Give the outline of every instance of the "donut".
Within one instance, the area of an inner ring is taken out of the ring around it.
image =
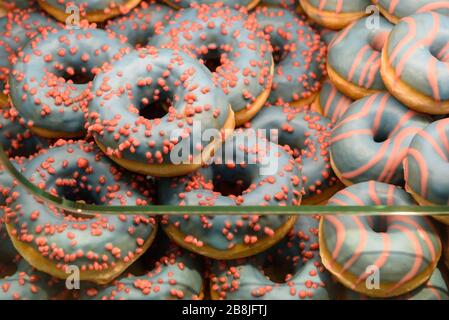
[[[60,30],[34,38],[19,54],[9,76],[10,96],[12,103],[22,117],[30,126],[30,130],[40,136],[50,138],[58,138],[79,137],[84,135],[85,115],[87,111],[87,105],[93,94],[90,90],[92,78],[99,72],[103,64],[117,58],[131,49],[117,39],[103,30],[91,29],[74,29],[72,30]]]
[[[59,26],[50,18],[46,15],[33,9],[12,10],[5,16],[0,18],[0,100],[0,104],[3,105],[7,104],[7,95],[5,92],[7,79],[11,66],[11,60],[20,49],[31,39],[38,34],[45,33]]]
[[[449,300],[449,289],[439,268],[436,268],[427,282],[419,287],[403,295],[391,298],[397,300]],[[348,289],[346,289],[340,297],[341,300],[365,300],[374,299],[361,294]]]
[[[284,108],[277,106],[263,108],[251,122],[251,126],[254,130],[269,129],[278,130],[275,135],[276,141],[279,145],[283,146],[284,150],[292,155],[300,168],[304,189],[302,199],[302,204],[310,205],[321,203],[329,198],[341,188],[339,183],[330,165],[329,146],[330,137],[332,128],[329,120],[317,113],[308,111],[299,112],[293,108]]]
[[[270,206],[299,205],[301,200],[302,181],[299,169],[290,155],[279,146],[268,141],[262,136],[257,136],[254,130],[244,131],[239,130],[218,150],[215,157],[209,166],[202,168],[188,176],[161,179],[157,184],[158,203],[165,205],[187,206],[191,205],[208,206],[245,206],[252,205]],[[216,259],[236,259],[256,254],[270,247],[283,238],[294,224],[296,217],[281,215],[264,216],[254,215],[210,215],[180,216],[163,216],[161,223],[164,230],[172,240],[182,247],[199,254]]]
[[[345,113],[349,107],[354,101],[350,98],[341,93],[333,84],[330,80],[326,80],[323,84],[319,94],[317,96],[313,103],[313,108],[318,111],[330,120],[334,124],[338,123]]]
[[[175,176],[189,173],[199,168],[222,142],[220,135],[214,137],[212,141],[205,139],[198,140],[192,133],[196,132],[202,137],[205,132],[213,131],[226,137],[232,134],[234,126],[234,115],[225,94],[218,88],[213,85],[211,73],[201,64],[184,53],[167,49],[158,49],[153,47],[146,50],[132,52],[115,63],[94,79],[93,86],[94,98],[89,105],[89,129],[101,149],[118,164],[132,171],[157,176]],[[188,151],[181,153],[176,161],[172,159],[177,147],[182,151],[186,146]]]
[[[295,11],[298,9],[299,5],[296,0],[262,0],[260,4],[260,5],[277,7],[281,7],[287,9],[291,9],[289,10]]]
[[[32,134],[25,124],[23,120],[18,116],[17,111],[6,106],[2,108],[0,105],[0,143],[7,155],[11,158],[19,156],[20,157],[27,157],[36,153],[40,150],[49,146],[49,142],[47,140]]]
[[[14,190],[16,197],[5,210],[7,230],[15,247],[25,260],[37,269],[61,279],[68,277],[67,268],[74,266],[78,267],[80,279],[102,284],[114,279],[147,250],[154,238],[157,228],[155,220],[152,216],[136,215],[132,216],[99,214],[90,216],[84,216],[60,210],[37,199],[18,186]],[[146,205],[152,202],[150,187],[146,187],[138,177],[127,175],[113,166],[94,144],[81,141],[76,142],[59,140],[53,147],[37,155],[26,164],[25,177],[39,188],[58,196],[74,201],[83,201],[88,203],[114,205]]]
[[[261,7],[256,10],[256,19],[261,29],[269,36],[269,40],[273,48],[273,54],[275,63],[274,76],[271,92],[268,101],[272,104],[288,103],[292,106],[299,107],[303,107],[311,103],[320,89],[320,82],[325,71],[325,63],[326,49],[320,39],[319,34],[312,29],[306,22],[287,9],[267,7]]]
[[[449,202],[449,183],[445,177],[447,176],[446,169],[449,156],[449,119],[447,118],[433,122],[416,134],[411,142],[404,160],[404,166],[405,188],[415,199],[420,205],[441,205],[446,206]],[[439,221],[449,224],[449,216],[435,216]]]
[[[195,5],[190,8],[181,10],[172,16],[163,33],[158,34],[150,40],[150,44],[159,47],[166,47],[186,51],[194,57],[202,60],[212,72],[214,84],[224,90],[235,113],[236,125],[240,125],[248,121],[262,108],[270,93],[274,65],[269,43],[265,39],[264,35],[261,31],[257,31],[257,25],[253,15],[248,16],[245,12],[226,7],[221,3],[210,5]]]
[[[383,16],[393,23],[397,24],[402,18],[418,13],[433,11],[449,16],[449,5],[446,1],[436,0],[421,0],[407,1],[401,0],[397,1],[385,0],[372,0],[372,2],[378,6]]]
[[[161,30],[174,12],[167,6],[151,2],[142,2],[139,6],[133,9],[128,15],[116,18],[108,21],[105,30],[113,33],[116,37],[120,38],[123,42],[127,42],[134,47],[137,48],[143,47],[147,45],[150,38],[152,36]]]
[[[40,7],[60,22],[66,22],[73,14],[78,13],[80,18],[86,19],[90,22],[101,22],[122,14],[126,14],[140,3],[142,0],[113,0],[115,1],[107,0],[37,0]]]
[[[344,28],[353,22],[363,17],[367,14],[366,10],[371,4],[371,0],[300,0],[300,5],[309,18],[313,20],[316,23],[330,29],[339,30]]]
[[[374,28],[368,28],[367,25],[372,17],[367,17],[359,20],[339,32],[329,46],[327,69],[329,77],[339,91],[355,100],[360,99],[367,96],[381,91],[385,91],[385,87],[380,73],[381,63],[381,51],[394,25],[383,18],[379,17],[378,27]],[[342,59],[342,57],[352,57],[346,59]]]
[[[410,108],[420,112],[436,115],[443,115],[449,113],[449,89],[446,84],[449,80],[449,48],[447,44],[449,40],[449,17],[433,12],[426,12],[407,17],[400,21],[392,30],[382,52],[381,74],[386,87],[395,97]]]
[[[162,0],[171,6],[176,9],[188,8],[195,4],[200,5],[204,4],[209,5],[215,5],[218,1],[210,0]],[[236,9],[244,7],[248,10],[251,10],[259,4],[260,0],[222,0],[223,5]]]
[[[156,244],[152,246],[150,254],[146,254],[131,267],[131,272],[115,280],[111,283],[102,286],[88,283],[84,284],[79,300],[193,300],[203,299],[203,266],[199,257],[180,248],[167,240],[166,237],[161,238],[157,237]],[[154,250],[163,252],[155,254]],[[139,269],[145,270],[139,273]],[[164,241],[163,245],[160,241]]]
[[[322,217],[319,230],[319,244],[322,261],[324,265],[342,284],[350,289],[371,297],[384,298],[397,296],[410,292],[427,282],[436,267],[441,255],[441,242],[437,231],[430,218],[421,216],[399,216],[395,215],[377,216],[366,216],[331,215]],[[393,185],[373,181],[369,181],[350,186],[336,194],[329,200],[328,205],[341,206],[410,206],[414,204],[413,198],[402,189]],[[377,269],[379,277],[379,287],[366,286],[370,277]]]
[[[350,106],[333,130],[330,142],[331,164],[338,178],[346,185],[372,180],[404,186],[404,171],[402,163],[408,148],[414,136],[432,121],[429,116],[415,112],[404,106],[388,93],[378,93],[357,101]]]
[[[333,299],[335,287],[332,283],[330,275],[323,267],[319,253],[318,232],[319,217],[300,216],[289,234],[279,243],[267,251],[256,256],[244,259],[227,261],[214,261],[212,266],[210,286],[212,300],[290,300],[294,299],[321,300]]]

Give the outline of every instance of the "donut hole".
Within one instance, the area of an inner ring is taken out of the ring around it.
[[[286,48],[282,46],[277,46],[273,48],[273,53],[272,51],[273,56],[273,60],[275,64],[280,64],[288,55],[288,51],[284,49]]]
[[[167,113],[167,109],[166,104],[162,103],[158,101],[153,101],[153,102],[147,105],[142,105],[139,109],[139,115],[149,120],[160,119],[164,117]]]
[[[379,233],[386,233],[388,230],[387,218],[385,217],[374,217],[372,220],[371,227],[374,232]]]
[[[207,53],[208,54],[203,54],[200,58],[205,66],[212,72],[214,72],[222,65],[221,54],[218,50],[209,49]]]
[[[61,76],[61,77],[65,79],[66,82],[70,82],[71,83],[80,85],[87,84],[93,80],[95,76],[92,72],[85,70],[81,70],[72,68],[68,67],[70,68],[66,68]]]
[[[294,264],[292,261],[283,261],[283,264],[279,261],[274,261],[271,259],[267,259],[262,266],[262,270],[265,276],[272,282],[282,284],[288,281],[289,278],[295,273]]]
[[[235,196],[235,197],[243,195],[244,191],[245,191],[250,187],[251,183],[246,179],[237,178],[237,176],[235,180],[226,179],[220,175],[215,175],[213,179],[213,191],[219,193],[223,196]]]
[[[389,133],[385,131],[379,131],[375,133],[373,138],[376,143],[383,143],[389,139]]]
[[[101,205],[102,203],[101,204],[99,200],[93,193],[93,191],[90,191],[83,188],[74,188],[76,189],[68,188],[61,188],[58,193],[59,196],[64,198],[65,199],[73,202],[77,202],[92,205]]]

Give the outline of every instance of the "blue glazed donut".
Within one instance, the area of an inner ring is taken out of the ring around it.
[[[213,5],[217,3],[217,1],[211,0],[162,0],[173,7],[177,9],[188,8],[192,6],[192,4],[197,4],[201,5],[204,4],[209,5]],[[260,0],[223,0],[222,3],[227,6],[234,8],[239,8],[244,7],[249,10],[255,7],[259,4]]]
[[[398,216],[394,215],[380,216],[369,216],[329,215],[324,216],[320,224],[319,238],[320,244],[320,253],[324,266],[345,286],[360,293],[373,297],[384,298],[398,296],[409,292],[427,282],[436,267],[441,255],[442,247],[438,231],[430,218],[421,216]],[[406,206],[415,205],[412,197],[399,187],[373,181],[369,181],[351,186],[341,191],[329,200],[328,205],[347,206]],[[369,277],[377,272],[379,276],[378,286],[368,286]]]
[[[447,172],[449,153],[449,119],[446,118],[433,122],[415,136],[411,142],[404,161],[406,188],[407,191],[412,194],[416,201],[422,205],[447,205],[449,202],[449,187],[447,177]],[[449,225],[449,217],[435,217]]]
[[[162,34],[157,35],[151,39],[150,44],[159,47],[166,47],[178,49],[188,52],[197,59],[202,59],[209,67],[213,73],[213,80],[215,85],[222,88],[227,95],[235,114],[236,125],[240,125],[251,119],[262,107],[270,93],[273,71],[273,61],[269,43],[265,39],[264,35],[261,31],[257,31],[257,26],[254,16],[226,7],[221,2],[213,5],[195,5],[191,8],[181,10],[174,15]]]
[[[148,216],[103,215],[99,214],[88,218],[67,213],[39,201],[19,186],[14,189],[18,194],[6,211],[6,221],[8,232],[17,250],[29,263],[38,269],[59,278],[66,278],[69,265],[79,267],[81,280],[88,280],[98,283],[107,283],[117,276],[147,250],[154,238],[157,227],[155,218]],[[93,143],[79,142],[67,142],[60,140],[53,147],[33,158],[26,166],[24,176],[37,187],[59,196],[75,201],[83,201],[96,204],[121,205],[143,205],[151,203],[150,189],[143,184],[141,178],[127,175],[111,165],[110,161],[99,151]]]
[[[124,42],[127,42],[136,48],[144,47],[152,36],[163,29],[164,25],[168,22],[170,17],[173,13],[173,10],[166,6],[161,4],[142,2],[139,7],[132,10],[128,15],[111,20],[109,20],[105,28],[105,30],[113,33]]]
[[[41,136],[50,138],[83,136],[87,105],[92,96],[90,80],[99,72],[103,64],[117,58],[131,49],[105,31],[94,29],[77,29],[54,32],[34,38],[20,53],[9,77],[10,95],[13,104],[25,121],[32,124],[31,130]]]
[[[399,300],[449,300],[449,289],[439,268],[436,268],[427,282],[421,286],[403,295],[396,297],[392,299]],[[340,299],[347,300],[366,300],[373,299],[369,297],[348,289],[347,289],[340,295]]]
[[[393,23],[397,23],[403,18],[411,15],[415,13],[420,13],[424,12],[433,11],[449,16],[449,2],[442,0],[415,0],[411,1],[403,0],[397,0],[393,1],[389,0],[372,0],[373,3],[377,4],[383,16]]]
[[[51,18],[44,14],[33,9],[25,9],[21,10],[12,10],[5,16],[0,18],[0,104],[7,104],[7,97],[5,92],[6,84],[12,62],[14,62],[16,53],[31,39],[38,34],[45,33],[59,26]]]
[[[339,90],[344,94],[356,100],[377,92],[385,91],[385,87],[380,74],[381,62],[381,51],[394,25],[383,18],[379,17],[378,24],[374,27],[368,27],[371,17],[367,17],[359,20],[339,32],[329,46],[328,61],[327,68],[330,79]],[[352,57],[349,59],[342,59],[342,57]]]
[[[300,216],[297,220],[294,227],[286,238],[267,251],[256,256],[240,260],[222,261],[213,261],[211,277],[211,297],[215,300],[223,299],[228,300],[290,300],[294,299],[325,300],[332,299],[336,294],[330,275],[323,267],[319,253],[318,234],[319,217]],[[285,275],[280,271],[284,271]]]
[[[353,22],[360,19],[367,14],[366,10],[371,4],[371,0],[300,0],[300,5],[310,19],[320,25],[330,29],[338,30],[342,29]]]
[[[416,14],[405,18],[394,27],[382,52],[382,63],[381,74],[387,89],[399,100],[410,108],[425,113],[437,115],[443,115],[449,113],[449,76],[449,70],[447,66],[449,61],[449,32],[449,16],[442,15],[434,12]]]
[[[354,101],[350,98],[341,93],[333,84],[330,80],[326,80],[323,84],[321,90],[319,94],[316,98],[313,104],[313,108],[322,114],[329,119],[330,119],[333,124],[337,124],[349,107]]]
[[[133,8],[139,4],[142,0],[113,0],[115,1],[107,0],[37,0],[37,1],[41,8],[58,20],[64,23],[69,17],[75,13],[79,14],[82,19],[86,19],[90,22],[103,22],[106,20],[121,14],[126,14]]]
[[[320,85],[325,69],[325,63],[326,49],[322,42],[318,33],[314,30],[303,20],[287,9],[267,7],[262,7],[257,9],[256,14],[257,21],[261,29],[269,36],[269,40],[273,48],[273,54],[275,62],[274,78],[273,80],[272,91],[269,98],[269,102],[273,104],[288,103],[292,106],[298,107],[302,107],[311,103],[320,89]]]
[[[8,107],[0,107],[0,143],[8,156],[12,158],[17,156],[22,157],[27,157],[32,155],[44,148],[48,147],[49,143],[47,140],[33,135],[27,127],[22,119],[17,115],[17,111]]]
[[[144,256],[132,266],[130,272],[109,284],[101,286],[97,285],[85,284],[79,299],[84,300],[194,300],[203,299],[203,268],[201,258],[182,249],[172,243],[165,237],[158,238],[151,249],[151,254]],[[167,242],[167,245],[161,243],[161,241]],[[138,272],[141,268],[144,272]]]
[[[335,173],[345,185],[372,180],[400,185],[404,185],[404,172],[402,162],[406,156],[407,150],[414,136],[432,121],[429,116],[415,112],[404,106],[388,93],[379,93],[357,101],[350,106],[333,130],[331,138],[331,163]]]
[[[93,91],[96,95],[89,105],[89,130],[102,150],[120,165],[132,171],[158,176],[175,176],[189,173],[199,168],[222,141],[221,136],[215,136],[212,142],[208,139],[195,140],[194,131],[202,138],[207,130],[219,133],[221,129],[224,136],[231,135],[234,128],[234,116],[224,93],[212,84],[210,71],[198,62],[184,53],[167,49],[158,49],[151,47],[146,50],[131,52],[95,78],[93,85]],[[140,115],[147,110],[152,112],[165,103],[164,115],[155,114],[145,117]],[[177,147],[180,151],[179,159],[173,159],[173,155],[178,156]],[[120,94],[126,90],[128,94]]]
[[[338,180],[334,174],[330,164],[329,144],[331,131],[332,127],[329,121],[318,113],[306,111],[299,112],[293,108],[273,106],[271,107],[264,107],[251,122],[251,127],[255,130],[265,129],[268,130],[273,129],[278,130],[275,142],[284,147],[285,151],[289,152],[294,158],[300,168],[304,187],[302,204],[318,204],[326,200],[336,192],[340,187]]]
[[[262,136],[257,136],[253,130],[237,132],[225,142],[222,149],[217,150],[215,159],[208,167],[204,167],[188,176],[166,179],[162,179],[157,184],[159,204],[186,206],[192,205],[211,206],[236,206],[259,205],[264,206],[299,205],[301,200],[302,181],[299,169],[291,156],[279,146],[269,142]],[[290,230],[296,218],[282,215],[264,216],[231,216],[227,215],[205,216],[186,216],[164,216],[162,224],[169,237],[179,245],[197,253],[217,259],[231,259],[249,256],[261,252],[278,241]]]

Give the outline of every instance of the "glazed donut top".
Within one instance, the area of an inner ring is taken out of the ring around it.
[[[102,286],[86,284],[85,289],[79,299],[114,300],[175,300],[179,299],[194,300],[199,299],[202,293],[203,285],[201,259],[195,255],[172,245],[164,254],[155,261],[150,263],[150,267],[148,270],[148,265],[142,266],[146,270],[143,275],[134,275],[132,272],[114,281],[110,284]],[[145,260],[145,256],[141,258]]]
[[[134,160],[150,164],[173,164],[170,151],[177,146],[190,146],[197,142],[192,136],[195,130],[202,132],[209,129],[221,130],[231,115],[228,101],[224,93],[211,83],[211,74],[208,69],[187,55],[173,50],[150,48],[140,51],[135,51],[125,56],[95,78],[93,85],[94,99],[90,102],[89,109],[90,132],[94,134],[95,139],[107,148],[108,155]],[[151,102],[168,103],[167,114],[159,118],[148,119],[138,114],[145,108],[154,108]],[[191,153],[180,155],[182,163],[188,162],[191,155],[195,156],[202,151],[195,147]],[[203,148],[210,142],[202,139]]]
[[[26,246],[26,250],[33,250],[41,255],[41,259],[54,264],[56,269],[63,273],[69,265],[76,265],[83,271],[107,272],[124,264],[128,264],[145,250],[146,240],[155,232],[156,222],[152,216],[98,215],[89,217],[77,216],[57,209],[37,200],[21,188],[16,187],[17,197],[6,210],[6,221],[9,226],[10,235],[22,244]],[[94,144],[81,141],[75,142],[58,140],[53,147],[35,157],[26,165],[25,176],[30,182],[54,195],[76,201],[82,201],[99,205],[151,205],[151,187],[146,186],[142,177],[129,175],[111,165],[109,159],[102,154]],[[104,280],[97,276],[96,281]]]
[[[128,42],[134,47],[138,48],[146,45],[151,37],[161,31],[169,19],[173,12],[169,7],[161,4],[141,2],[140,6],[133,9],[128,15],[109,20],[105,28],[105,30],[113,33],[124,42]]]
[[[406,189],[417,194],[425,200],[434,204],[445,205],[449,205],[449,185],[448,170],[449,166],[448,162],[449,156],[449,119],[443,119],[432,123],[414,137],[407,152],[404,162],[406,185]]]
[[[204,4],[209,5],[213,5],[217,3],[217,1],[213,0],[163,0],[166,2],[172,5],[177,8],[188,8],[192,6],[193,4],[197,4],[201,5]],[[260,0],[220,0],[223,4],[230,7],[235,8],[245,7],[249,9],[255,6],[259,1]]]
[[[411,1],[399,0],[395,1],[387,0],[371,0],[376,4],[380,5],[385,11],[399,19],[409,16],[415,13],[420,13],[430,11],[434,11],[445,15],[449,15],[449,4],[447,1],[435,0],[415,0]]]
[[[263,92],[270,89],[271,80],[272,57],[269,44],[265,39],[263,33],[257,30],[257,25],[253,15],[248,15],[242,11],[238,11],[224,6],[221,2],[210,6],[205,5],[199,6],[194,4],[192,8],[181,10],[174,15],[162,34],[153,37],[149,44],[159,47],[166,47],[180,49],[189,53],[196,57],[207,61],[211,59],[219,60],[219,65],[213,72],[213,80],[215,85],[220,88],[228,95],[229,101],[235,112],[249,110]]]
[[[276,141],[281,146],[294,157],[300,168],[304,187],[304,200],[315,195],[320,195],[327,188],[335,184],[337,180],[331,168],[329,151],[330,137],[332,127],[329,121],[318,113],[306,111],[299,111],[295,108],[273,106],[271,107],[264,107],[251,122],[251,127],[256,130],[265,129],[269,130],[272,129],[277,130]]]
[[[449,83],[449,70],[448,66],[449,60],[449,17],[433,12],[422,13],[407,17],[400,21],[393,29],[389,37],[386,47],[386,51],[389,64],[394,70],[396,76],[404,81],[415,90],[433,98],[436,101],[444,101],[449,100],[449,88],[446,83]]]
[[[234,300],[261,299],[269,299],[290,300],[294,298],[305,299],[328,300],[333,292],[333,287],[330,275],[324,268],[319,255],[318,232],[319,217],[300,216],[297,220],[294,227],[286,238],[265,252],[249,258],[229,261],[214,261],[212,266],[211,283],[212,294],[217,296],[221,299]]]
[[[10,89],[10,96],[13,104],[23,118],[31,125],[51,131],[63,131],[75,134],[84,131],[84,113],[87,109],[88,102],[91,98],[90,79],[100,71],[103,64],[119,57],[130,50],[128,46],[123,44],[116,38],[102,30],[96,29],[78,29],[74,30],[62,30],[45,34],[35,38],[20,52],[9,77]],[[78,80],[77,77],[83,78]]]
[[[400,185],[404,183],[404,175],[402,163],[410,143],[415,135],[433,120],[429,117],[411,110],[404,106],[388,93],[378,93],[357,101],[351,105],[333,129],[330,149],[334,168],[341,179],[351,183],[373,180]]]
[[[166,205],[173,205],[186,206],[192,205],[209,206],[246,206],[251,205],[270,206],[299,205],[301,201],[302,180],[299,169],[292,157],[279,146],[267,141],[264,136],[257,136],[252,130],[244,131],[239,130],[225,142],[221,149],[217,150],[214,162],[208,166],[203,168],[188,176],[160,180],[157,185],[159,203]],[[163,224],[172,224],[187,234],[186,241],[191,242],[199,247],[206,245],[223,250],[232,248],[238,244],[254,244],[261,238],[273,235],[275,230],[282,226],[288,217],[279,215],[267,216],[228,216],[224,215],[210,216],[191,216],[185,215],[164,217]]]
[[[371,0],[307,0],[311,5],[321,11],[325,11],[339,13],[349,13],[365,11],[367,7],[371,5]]]
[[[373,90],[386,90],[380,74],[381,58],[381,52],[390,32],[394,26],[384,18],[379,17],[378,24],[375,28],[369,28],[367,25],[372,17],[367,17],[361,19],[345,28],[337,34],[329,46],[328,63],[337,73],[347,81],[357,86]],[[348,57],[352,59],[342,59],[343,56]]]
[[[293,102],[308,98],[319,91],[321,81],[325,67],[326,48],[321,41],[319,34],[314,30],[303,20],[298,17],[292,12],[286,9],[270,7],[262,7],[257,9],[256,14],[257,21],[261,29],[269,36],[269,40],[273,48],[273,54],[275,61],[275,70],[272,89],[269,99],[271,103]]]
[[[323,243],[331,258],[328,266],[323,257],[326,267],[335,268],[337,263],[342,269],[339,274],[347,272],[353,275],[355,280],[350,282],[354,290],[357,285],[364,285],[364,281],[369,275],[367,268],[374,265],[380,270],[381,278],[381,290],[384,283],[392,286],[386,291],[392,291],[415,279],[417,275],[425,271],[431,265],[435,265],[441,256],[441,242],[437,231],[430,218],[419,216],[398,216],[394,215],[382,216],[329,216],[323,217],[320,227],[320,250],[323,249]],[[408,206],[416,204],[411,197],[402,189],[392,185],[370,181],[353,185],[339,192],[329,200],[328,205],[345,206]]]

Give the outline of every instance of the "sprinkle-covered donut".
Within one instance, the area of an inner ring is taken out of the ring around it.
[[[415,112],[404,106],[388,93],[379,93],[357,101],[350,106],[333,130],[331,138],[331,162],[335,173],[345,185],[372,180],[394,184],[402,186],[404,182],[404,172],[402,162],[406,155],[408,147],[414,136],[432,121],[429,116]]]
[[[115,1],[107,0],[37,0],[37,1],[41,8],[58,20],[64,22],[71,18],[74,14],[78,14],[80,18],[88,20],[90,22],[103,22],[106,20],[122,14],[126,14],[133,8],[139,4],[142,0],[113,0]]]
[[[156,244],[151,247],[151,254],[145,255],[131,267],[130,272],[109,284],[101,286],[97,285],[85,284],[79,299],[86,300],[183,300],[195,300],[202,299],[203,295],[203,270],[201,258],[191,253],[180,248],[172,243],[165,237],[158,237]],[[165,250],[155,255],[152,251],[161,251],[165,246]],[[161,240],[168,244],[161,244]],[[143,270],[140,275],[139,269]]]
[[[372,0],[373,3],[377,4],[383,16],[393,23],[397,24],[402,18],[418,13],[433,11],[449,16],[449,4],[447,1],[437,0],[412,0],[414,1],[406,0],[399,0],[395,1],[389,0]]]
[[[309,17],[311,19],[318,24],[330,29],[338,30],[342,29],[354,21],[358,20],[367,14],[366,10],[371,4],[371,0],[300,0],[301,7]]]
[[[144,1],[137,7],[132,10],[128,15],[111,20],[109,20],[105,28],[105,30],[113,33],[124,42],[127,42],[136,48],[143,47],[147,45],[150,38],[155,34],[161,31],[173,13],[173,10],[164,5],[151,2],[149,3]]]
[[[80,271],[80,279],[101,283],[107,283],[124,271],[130,264],[143,254],[153,241],[157,227],[155,220],[152,216],[98,215],[88,217],[61,211],[36,199],[19,186],[15,190],[17,196],[6,210],[6,220],[8,232],[17,250],[33,267],[59,278],[66,279],[69,266],[77,266]],[[126,175],[118,169],[112,166],[110,161],[99,151],[93,143],[80,142],[66,142],[60,139],[55,146],[33,158],[26,166],[24,176],[38,187],[58,196],[75,201],[82,201],[99,205],[147,205],[151,203],[150,190],[136,177]]]
[[[231,135],[234,127],[234,116],[224,92],[213,85],[211,72],[204,66],[184,53],[167,49],[157,49],[152,47],[145,50],[132,52],[121,59],[95,78],[93,85],[94,98],[89,105],[89,130],[102,150],[120,165],[132,171],[158,176],[175,176],[189,173],[199,168],[222,142],[221,132],[224,137]],[[219,134],[211,139],[202,139],[204,134],[212,131]],[[198,134],[201,139],[197,141]]]
[[[273,48],[273,54],[275,62],[274,78],[271,93],[269,99],[270,103],[277,104],[286,102],[293,106],[302,107],[311,103],[318,92],[320,88],[320,82],[325,71],[325,64],[326,48],[320,40],[319,34],[312,29],[306,22],[287,9],[267,7],[262,7],[257,9],[256,14],[257,21],[261,29],[269,36],[269,40]]]
[[[84,136],[85,115],[87,105],[93,94],[90,89],[92,79],[100,70],[103,64],[117,58],[131,49],[116,38],[102,30],[92,29],[76,29],[74,30],[62,30],[43,35],[35,38],[18,54],[18,58],[14,65],[9,78],[11,100],[14,106],[27,123],[31,125],[31,130],[41,136],[51,138]]]
[[[34,37],[39,34],[45,33],[59,26],[49,17],[41,12],[31,9],[25,9],[21,10],[17,9],[11,11],[5,16],[0,19],[0,104],[7,104],[7,96],[5,92],[7,79],[8,77],[12,62],[16,53]]]
[[[193,3],[194,4],[198,4],[200,5],[204,4],[209,5],[213,5],[217,3],[217,1],[211,0],[162,0],[171,6],[176,9],[187,8],[191,7]],[[243,7],[247,8],[249,10],[255,7],[259,4],[260,0],[223,0],[219,2],[221,2],[226,6],[237,9]]]
[[[256,300],[260,299],[275,300],[309,299],[318,300],[329,300],[335,295],[334,288],[330,275],[323,267],[319,253],[318,234],[319,217],[300,216],[287,237],[270,249],[254,257],[239,260],[223,261],[217,261],[213,262],[211,278],[211,297],[216,300],[222,299],[231,300]]]
[[[385,91],[385,87],[380,74],[381,62],[381,53],[389,34],[394,26],[384,18],[379,17],[378,24],[374,29],[367,26],[371,17],[367,17],[359,20],[339,32],[329,46],[327,69],[330,79],[339,90],[344,94],[356,100],[377,92]],[[350,59],[341,57],[351,57]]]
[[[14,157],[18,156],[23,157],[27,157],[32,155],[44,148],[48,147],[49,143],[47,140],[32,134],[25,124],[23,120],[18,116],[17,111],[8,107],[0,107],[0,143],[6,153],[9,157]]]
[[[162,34],[153,37],[149,44],[159,47],[166,47],[183,50],[188,52],[198,59],[202,59],[213,73],[213,81],[216,86],[221,87],[227,96],[235,114],[236,125],[240,125],[251,119],[262,107],[270,94],[274,64],[269,44],[265,39],[263,32],[257,30],[256,20],[253,15],[248,16],[244,11],[238,11],[225,6],[221,3],[210,5],[195,5],[191,8],[181,10],[174,15]]]
[[[322,218],[319,232],[320,252],[324,266],[346,287],[371,297],[392,297],[404,294],[417,288],[428,280],[436,267],[441,255],[441,242],[437,231],[430,218],[421,216],[398,216],[394,215],[380,216],[333,216],[329,215]],[[414,204],[413,199],[402,189],[393,185],[370,181],[351,186],[341,191],[329,200],[328,205],[347,206],[409,206]],[[376,276],[376,271],[380,283],[372,283],[369,277]]]
[[[323,84],[321,90],[319,94],[316,98],[313,104],[313,108],[318,111],[326,117],[331,120],[331,122],[335,124],[339,122],[342,117],[349,107],[354,101],[350,98],[341,93],[333,84],[330,80],[326,80]]]
[[[253,130],[238,131],[225,142],[222,149],[218,149],[213,163],[187,176],[161,180],[157,183],[159,204],[183,206],[195,205],[206,206],[246,206],[250,205],[271,206],[299,205],[301,200],[302,181],[299,169],[291,156],[279,146],[268,141]],[[183,216],[165,216],[162,222],[165,232],[179,245],[197,253],[217,259],[235,259],[256,254],[273,245],[289,232],[297,217],[278,215],[265,216],[253,215],[219,215],[211,216],[185,215]]]
[[[412,109],[429,114],[441,115],[449,113],[449,76],[449,32],[449,17],[433,12],[416,14],[405,18],[394,27],[382,52],[382,63],[381,74],[387,89],[399,100]]]
[[[417,133],[411,142],[404,160],[405,178],[406,183],[405,187],[408,192],[412,194],[416,201],[422,205],[449,205],[449,176],[447,172],[449,155],[449,119],[447,118],[432,123],[423,130]],[[449,224],[449,217],[435,216],[440,220]]]
[[[449,300],[449,291],[448,287],[440,270],[440,268],[436,268],[427,282],[419,287],[403,295],[398,296],[391,299],[400,300]],[[348,289],[347,289],[340,295],[340,299],[345,300],[365,300],[374,299],[369,297]]]
[[[266,129],[268,135],[270,130],[276,130],[274,134],[277,143],[293,156],[300,167],[304,190],[302,201],[303,204],[318,204],[326,200],[336,192],[340,188],[340,184],[337,179],[330,165],[329,142],[332,127],[329,120],[317,113],[306,111],[299,112],[293,108],[284,108],[277,106],[264,107],[251,122],[251,127],[255,130]]]

